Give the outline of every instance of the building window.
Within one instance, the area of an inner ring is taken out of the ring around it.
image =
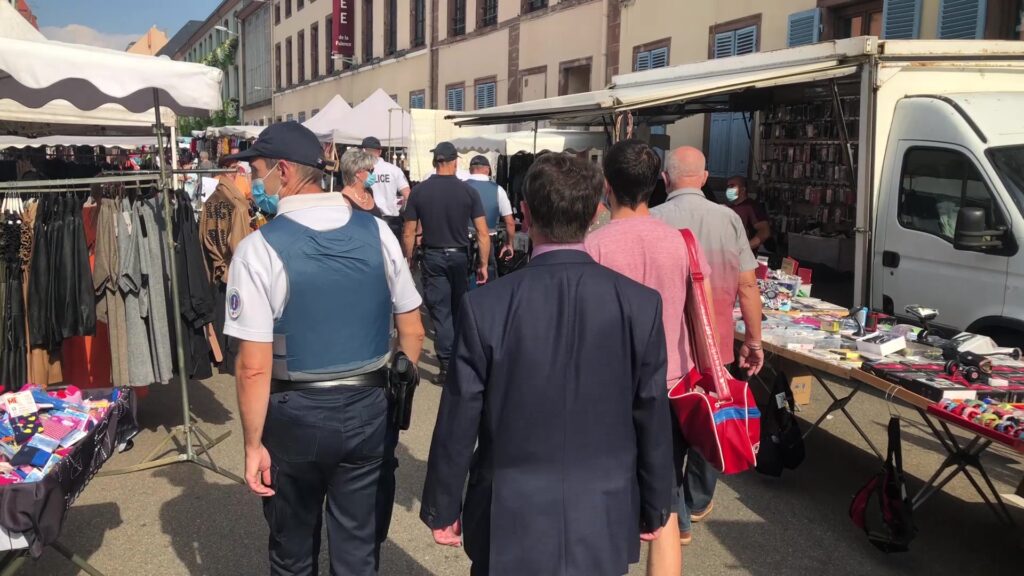
[[[478,10],[478,15],[477,28],[483,28],[497,25],[498,19],[498,0],[477,0]]]
[[[872,0],[867,2],[859,2],[830,10],[832,29],[832,39],[838,39],[869,35],[876,36],[881,36],[884,9],[882,0]]]
[[[479,80],[475,83],[475,109],[478,110],[495,107],[497,105],[496,98],[496,78],[492,78]]]
[[[297,0],[297,11],[301,11],[303,9],[305,4],[305,0]]]
[[[290,113],[288,114],[286,114],[286,121],[290,121],[289,122],[294,120],[294,115]]]
[[[548,7],[548,0],[522,0],[522,7],[521,12],[525,14],[539,10]]]
[[[274,17],[275,25],[279,25],[281,22],[281,5],[279,1],[274,4]]]
[[[298,72],[298,76],[297,83],[301,83],[306,80],[305,71],[305,32],[301,29],[297,34],[297,48]]]
[[[984,39],[985,23],[986,0],[943,0],[940,9],[937,35],[941,39]]]
[[[448,37],[456,37],[464,35],[466,31],[466,0],[449,0],[448,5],[449,24],[448,33]]]
[[[325,40],[324,44],[326,49],[325,54],[325,70],[327,75],[333,74],[335,70],[335,67],[333,55],[333,45],[335,38],[333,28],[333,19],[331,15],[328,15],[325,20]]]
[[[464,95],[465,89],[464,85],[461,84],[456,86],[450,86],[447,88],[446,101],[446,109],[450,111],[464,111]]]
[[[708,170],[711,176],[718,178],[726,178],[736,175],[746,175],[749,167],[750,153],[751,116],[743,112],[723,112],[710,115],[708,137]],[[711,43],[710,54],[711,58],[724,58],[754,53],[759,50],[759,16],[754,19],[748,18],[721,25],[712,26],[709,39]]]
[[[301,110],[298,114],[298,122],[302,123],[306,121],[306,112]],[[300,7],[302,6],[301,1],[299,5]]]
[[[889,39],[912,39],[920,37],[921,0],[887,0],[884,6],[883,12],[882,37]]]
[[[397,24],[398,16],[398,0],[385,0],[385,26],[386,30],[385,47],[385,54],[388,55],[394,54],[397,50],[398,38],[398,28]]]
[[[285,0],[285,17],[286,19],[291,17],[292,13],[292,0]]]
[[[286,80],[286,84],[289,86],[293,85],[294,81],[293,70],[293,57],[292,40],[290,37],[286,39],[285,46],[285,58],[286,64],[285,68]]]
[[[412,41],[412,47],[419,47],[425,45],[426,0],[412,0],[412,8],[413,12],[412,19],[412,31],[411,35]]]
[[[311,117],[315,117],[320,111],[320,109],[318,108],[314,108],[311,112]]]
[[[363,41],[363,62],[370,62],[373,58],[373,0],[364,0],[363,5],[362,39]]]
[[[787,47],[792,47],[816,43],[820,37],[820,20],[821,8],[815,8],[813,9],[800,12],[789,15],[787,25]]]
[[[410,92],[409,103],[409,109],[421,109],[425,108],[425,91],[421,90],[418,91]]]
[[[283,86],[282,81],[282,63],[281,44],[276,42],[275,47],[275,87],[277,90],[281,90]]]
[[[278,115],[276,118],[275,122],[278,123],[282,122],[282,116]]]
[[[634,60],[634,71],[641,71],[659,68],[667,67],[669,60],[669,47],[660,47],[650,50],[638,51]]]
[[[318,78],[320,75],[319,59],[320,55],[319,48],[319,24],[315,22],[310,27],[310,67],[311,65],[310,76],[313,79]]]
[[[581,93],[590,91],[592,71],[592,58],[588,58],[561,63],[559,67],[560,71],[559,76],[559,95],[565,95]]]

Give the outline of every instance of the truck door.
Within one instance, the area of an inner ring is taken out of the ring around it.
[[[955,249],[953,241],[958,210],[962,205],[985,208],[990,227],[1007,226],[1004,209],[992,192],[993,186],[985,178],[977,160],[967,148],[945,143],[905,140],[898,143],[898,159],[901,165],[889,171],[883,194],[886,210],[881,264],[882,306],[887,312],[905,316],[904,308],[910,304],[919,304],[939,309],[939,324],[963,329],[978,318],[1002,315],[1006,288],[1008,259],[1001,255]]]

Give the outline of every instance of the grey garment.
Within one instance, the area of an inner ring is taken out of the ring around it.
[[[100,201],[95,246],[95,256],[93,272],[94,287],[97,297],[97,321],[108,325],[111,360],[111,370],[112,384],[116,387],[127,386],[129,382],[128,357],[124,302],[119,290],[120,264],[118,250],[117,220],[121,218],[117,199],[104,198]]]
[[[155,198],[137,202],[134,207],[142,226],[143,237],[140,242],[140,258],[147,288],[149,309],[147,317],[147,324],[150,340],[155,381],[161,383],[168,383],[173,377],[173,359],[170,341],[170,331],[167,315],[167,282],[165,257],[166,249],[165,236],[166,230],[162,219],[157,219]]]
[[[148,316],[148,295],[143,280],[142,265],[140,255],[140,225],[137,215],[127,199],[123,199],[117,217],[118,251],[120,260],[119,293],[124,302],[128,352],[127,362],[130,386],[146,386],[152,384],[155,380],[149,342],[149,337],[143,312]]]

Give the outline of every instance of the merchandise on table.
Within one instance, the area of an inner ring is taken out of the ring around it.
[[[74,387],[47,392],[38,387],[26,386],[20,392],[0,395],[0,410],[4,414],[0,420],[0,486],[39,481],[66,457],[74,451],[76,446],[105,416],[122,392],[116,388],[107,397],[85,399],[81,390]]]
[[[1024,440],[1024,404],[1016,404],[1002,403],[991,400],[944,400],[935,407],[968,422],[991,430],[996,433],[1004,435],[1007,441]]]

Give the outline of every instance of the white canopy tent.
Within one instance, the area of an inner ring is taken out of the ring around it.
[[[378,89],[365,100],[351,110],[341,119],[339,124],[332,126],[330,137],[337,144],[359,145],[365,137],[373,136],[379,139],[383,147],[409,147],[412,122],[410,113],[403,108],[382,90]]]
[[[312,131],[322,139],[329,140],[332,136],[333,130],[341,126],[345,118],[352,108],[346,100],[341,95],[335,95],[321,110],[303,123],[304,126]]]
[[[265,128],[261,126],[256,126],[237,125],[233,126],[208,127],[205,132],[205,137],[237,137],[247,139],[256,139]]]
[[[521,152],[532,153],[545,150],[553,152],[571,151],[576,152],[607,147],[607,137],[605,133],[574,130],[543,129],[536,132],[530,131],[507,132],[454,138],[451,143],[460,151],[478,151],[482,152],[493,151],[503,155],[513,155]]]
[[[19,148],[49,146],[95,146],[116,147],[128,149],[134,149],[146,146],[152,147],[156,145],[156,138],[152,135],[147,137],[137,136],[71,136],[62,135],[58,136],[49,136],[37,138],[28,138],[16,136],[0,136],[0,149],[9,148]]]
[[[0,22],[0,37],[5,38],[10,38],[33,41],[46,41],[45,36],[34,27],[8,2],[0,2]]]

